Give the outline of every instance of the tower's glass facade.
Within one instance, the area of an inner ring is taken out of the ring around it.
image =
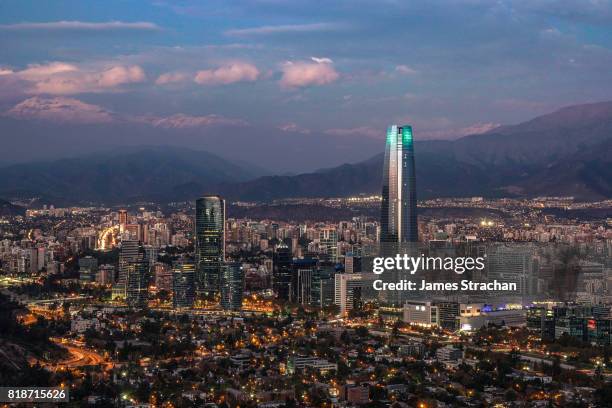
[[[225,201],[220,197],[215,195],[200,197],[196,202],[196,221],[195,242],[197,281],[199,291],[205,293],[213,294],[218,292],[220,283],[220,277],[225,258]]]
[[[284,242],[280,242],[274,249],[273,258],[273,289],[278,299],[285,301],[292,301],[292,291],[291,287],[292,283],[291,265],[292,261],[291,250]]]
[[[401,126],[393,125],[388,128],[387,133],[383,174],[381,225],[381,243],[393,243],[418,242],[418,236],[416,206],[416,187],[414,154],[412,128],[408,125]]]
[[[173,281],[173,308],[187,308],[192,307],[195,299],[195,268],[193,263],[182,262],[178,262],[173,265],[172,283]]]
[[[244,289],[244,272],[240,262],[233,262],[231,263],[227,263],[222,269],[220,280],[221,305],[224,310],[240,310],[242,306],[242,301]]]

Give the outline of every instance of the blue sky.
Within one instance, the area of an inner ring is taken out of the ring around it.
[[[416,139],[451,138],[521,121],[566,105],[612,99],[612,2],[603,0],[532,0],[510,1],[453,0],[443,1],[290,1],[270,0],[248,1],[17,1],[0,3],[0,109],[7,115],[46,120],[107,122],[114,120],[148,121],[174,127],[218,125],[255,126],[257,137],[265,139],[265,129],[283,132],[296,139],[314,137],[349,138],[356,144],[382,138],[386,124],[398,122],[414,124]],[[14,107],[29,99],[27,106]]]

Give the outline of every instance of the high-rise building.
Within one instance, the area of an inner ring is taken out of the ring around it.
[[[115,265],[104,264],[99,267],[98,272],[96,276],[96,283],[103,285],[108,285],[114,283],[115,279]]]
[[[204,293],[215,293],[219,291],[220,277],[225,258],[225,202],[220,196],[212,195],[208,195],[200,198],[196,201],[196,216],[195,247],[197,279],[198,290]]]
[[[174,263],[172,276],[173,298],[173,308],[187,308],[192,307],[195,299],[195,265],[192,263],[180,262],[175,264]]]
[[[320,307],[325,307],[334,304],[335,296],[335,288],[334,283],[335,267],[332,265],[327,265],[323,264],[318,268],[312,283],[312,305]]]
[[[140,249],[138,240],[125,239],[121,241],[121,246],[119,254],[119,272],[118,283],[125,283],[127,275],[127,267],[129,263],[137,262],[139,259]]]
[[[363,301],[362,290],[363,290],[364,284],[361,273],[355,273],[351,274],[335,274],[335,291],[334,302],[339,308],[342,315],[353,309],[359,308]]]
[[[327,260],[334,262],[338,262],[338,234],[336,228],[322,228],[319,233],[319,238],[320,246],[322,250],[326,256]]]
[[[157,260],[158,255],[158,251],[157,248],[150,245],[144,245],[143,247],[145,255],[144,259],[146,264],[150,267],[154,265]]]
[[[292,295],[292,280],[291,267],[292,261],[291,250],[285,243],[281,242],[275,247],[273,255],[273,290],[279,300],[287,301],[291,301]]]
[[[304,305],[309,305],[313,304],[316,296],[318,296],[318,291],[317,289],[320,285],[319,266],[317,258],[294,259],[291,265],[292,284],[291,282],[292,292],[292,301]]]
[[[122,209],[118,211],[118,218],[120,229],[120,233],[123,233],[128,222],[128,215],[127,210],[123,209]]]
[[[362,257],[354,254],[355,253],[350,252],[345,255],[345,273],[358,273],[362,271]]]
[[[155,282],[156,290],[165,290],[169,291],[173,289],[172,287],[173,283],[173,272],[166,264],[159,262],[154,264],[152,269]]]
[[[132,262],[127,265],[126,288],[126,300],[128,304],[133,307],[143,307],[146,305],[148,294],[148,270],[147,266],[142,259],[136,262]]]
[[[79,280],[85,282],[96,282],[96,275],[98,271],[98,263],[97,259],[90,256],[79,258],[78,265],[79,263]]]
[[[533,269],[533,249],[528,245],[512,246],[500,245],[492,245],[488,247],[487,256],[485,259],[485,269],[489,281],[496,280],[500,282],[516,283],[516,290],[511,294],[514,296],[523,296],[529,299],[529,286],[529,282],[534,278]],[[500,294],[504,299],[508,298],[509,294]],[[496,294],[489,293],[490,297]]]
[[[220,279],[221,305],[224,310],[240,310],[242,306],[242,301],[244,289],[244,274],[241,263],[235,262],[237,263],[228,263],[222,267],[222,273]]]
[[[417,223],[415,166],[412,127],[407,125],[402,126],[392,125],[387,130],[383,174],[381,224],[381,234],[380,239],[381,243],[395,243],[418,242],[418,228]]]

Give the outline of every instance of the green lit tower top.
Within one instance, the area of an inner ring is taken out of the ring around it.
[[[414,152],[412,127],[408,125],[393,125],[388,127],[387,134],[384,160],[382,194],[381,219],[381,243],[391,243],[418,242],[418,234],[416,204],[416,186]]]

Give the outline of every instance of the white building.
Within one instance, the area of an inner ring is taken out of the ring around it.
[[[437,326],[439,325],[439,318],[438,307],[429,302],[409,301],[404,304],[403,311],[403,321],[408,324],[426,327]]]
[[[352,274],[335,274],[335,288],[334,303],[339,306],[341,314],[344,314],[351,310],[355,307],[356,303],[361,301],[362,297],[363,281],[361,273],[356,273]]]

